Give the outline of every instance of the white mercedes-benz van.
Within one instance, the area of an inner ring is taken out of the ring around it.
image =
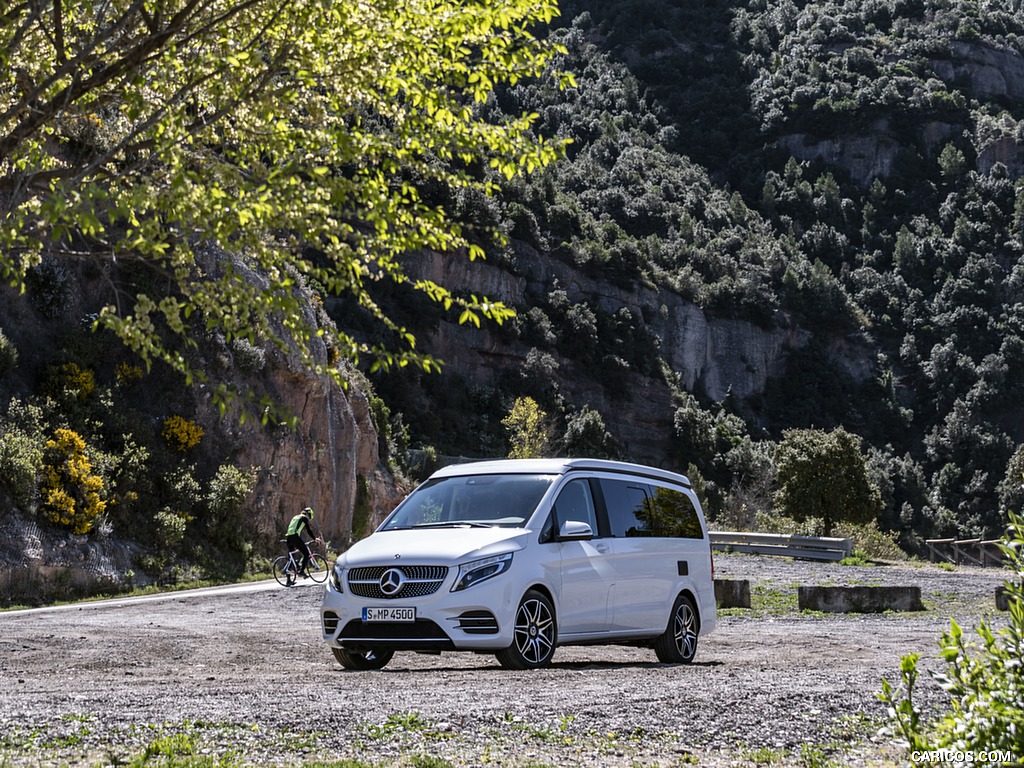
[[[662,663],[689,663],[694,659],[698,638],[714,629],[716,616],[711,548],[701,507],[686,476],[639,465],[592,459],[491,461],[443,467],[412,492],[374,532],[339,556],[324,593],[321,610],[323,636],[342,666],[352,669],[381,669],[397,651],[438,652],[457,650],[494,653],[503,667],[528,670],[549,665],[557,645],[618,644],[651,647]]]

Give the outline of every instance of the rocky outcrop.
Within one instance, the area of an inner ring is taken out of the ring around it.
[[[998,163],[1004,167],[1011,178],[1019,178],[1024,175],[1024,145],[1013,137],[1005,136],[990,141],[979,153],[977,161],[977,168],[980,173],[990,174]]]
[[[644,322],[644,329],[656,338],[660,356],[671,370],[682,388],[718,402],[730,395],[739,402],[764,393],[770,378],[783,375],[790,352],[807,344],[811,336],[780,312],[774,327],[764,328],[738,320],[709,318],[696,306],[669,290],[637,285],[629,290],[588,276],[568,265],[518,243],[513,264],[502,266],[486,262],[467,263],[464,259],[422,253],[408,266],[417,276],[439,281],[459,292],[470,293],[522,307],[530,304],[528,297],[547,293],[556,287],[565,292],[570,303],[585,302],[611,314],[625,307]],[[674,403],[672,390],[665,380],[630,372],[612,389],[581,370],[570,358],[558,358],[557,386],[570,402],[596,409],[632,459],[664,464],[673,430]],[[452,369],[477,385],[491,386],[525,365],[531,346],[485,324],[480,330],[442,321],[423,343]],[[830,346],[841,367],[860,381],[874,374],[871,352],[846,339]]]
[[[901,153],[908,151],[904,141],[894,135],[887,118],[878,119],[866,132],[821,138],[803,133],[786,134],[778,138],[778,145],[797,160],[822,163],[846,171],[854,182],[866,189],[876,178],[883,180],[890,176]],[[1018,103],[1024,99],[1024,57],[1017,50],[955,40],[950,44],[948,56],[930,59],[929,63],[933,73],[949,90],[958,92],[968,99],[983,102]],[[978,150],[977,170],[987,175],[998,162],[1006,167],[1012,178],[1024,176],[1024,147],[1012,137],[1003,137],[990,142]],[[965,126],[932,121],[920,126],[920,145],[930,158],[936,159],[946,143],[962,134]]]
[[[294,429],[262,425],[249,419],[244,425],[239,418],[222,418],[208,405],[204,410],[205,422],[229,435],[226,445],[236,465],[256,467],[258,471],[256,487],[252,495],[251,513],[258,531],[265,536],[280,538],[293,514],[310,505],[317,513],[316,523],[326,537],[337,543],[347,543],[351,536],[353,512],[360,482],[365,486],[370,506],[375,507],[373,479],[378,463],[378,443],[366,393],[361,386],[363,379],[353,370],[346,371],[344,388],[327,375],[316,375],[303,364],[295,350],[283,351],[269,348],[264,351],[265,366],[247,377],[236,365],[227,366],[222,375],[239,391],[251,391],[258,397],[264,397],[294,419]],[[227,264],[253,284],[266,288],[266,276],[252,270],[247,263],[215,248],[205,248],[198,257],[209,274],[216,274]],[[307,328],[328,322],[310,298],[300,307]],[[328,349],[322,340],[311,340],[311,353],[316,364],[328,368]],[[206,350],[202,353],[210,362],[204,367],[211,368],[226,351]],[[288,332],[279,327],[279,337],[288,338]]]
[[[820,161],[831,167],[843,168],[853,181],[865,189],[876,179],[885,179],[890,175],[901,150],[901,145],[896,139],[883,133],[861,136],[843,136],[826,139],[816,139],[804,133],[781,136],[778,143],[796,159],[802,161]]]
[[[250,420],[243,424],[236,419],[220,419],[211,408],[204,409],[204,421],[224,431],[228,444],[233,447],[232,464],[257,468],[257,480],[249,505],[249,514],[256,528],[265,539],[281,538],[290,518],[307,505],[317,512],[316,522],[325,536],[334,542],[347,542],[350,536],[353,511],[360,482],[368,483],[375,475],[378,462],[377,434],[371,419],[366,394],[353,382],[346,390],[325,377],[316,377],[279,359],[269,364],[261,376],[261,382],[275,402],[297,418],[296,429],[260,425]],[[371,504],[375,503],[375,495],[390,496],[385,488],[371,489]]]
[[[378,440],[361,377],[350,371],[347,387],[303,369],[294,358],[269,349],[263,350],[264,365],[241,373],[224,341],[208,335],[200,338],[197,364],[216,378],[259,396],[264,395],[297,418],[295,428],[261,425],[258,418],[240,421],[240,412],[221,414],[206,385],[181,388],[177,377],[157,368],[143,379],[131,403],[152,424],[158,425],[173,412],[194,420],[205,430],[201,444],[186,461],[196,463],[195,477],[208,478],[224,463],[257,470],[255,488],[246,503],[246,536],[271,550],[278,548],[289,518],[307,504],[317,510],[320,529],[337,549],[351,541],[353,513],[358,497],[371,524],[381,519],[401,499],[402,487],[378,461]],[[91,536],[72,536],[64,531],[37,525],[32,514],[0,508],[5,548],[0,549],[0,598],[9,599],[16,593],[38,594],[60,584],[85,591],[124,587],[142,548],[117,539],[118,530],[95,531]],[[106,282],[94,276],[69,274],[61,277],[66,289],[59,304],[41,312],[38,298],[0,286],[0,327],[19,351],[18,365],[0,383],[0,395],[26,397],[36,392],[49,366],[59,361],[60,349],[71,332],[101,306]],[[99,332],[89,338],[99,386],[111,382],[116,361],[124,358],[125,350],[114,337]],[[138,572],[135,583],[145,583],[145,577]],[[326,348],[317,352],[326,361]]]
[[[959,90],[968,98],[983,101],[1024,100],[1024,58],[1015,50],[1008,48],[997,48],[983,44],[955,41],[951,43],[949,58],[930,60],[932,71],[950,87]]]

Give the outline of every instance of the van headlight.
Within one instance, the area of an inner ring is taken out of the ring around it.
[[[329,571],[329,583],[332,588],[339,593],[344,592],[343,585],[343,569],[337,564]]]
[[[451,591],[458,591],[466,589],[474,585],[499,575],[509,569],[513,556],[513,552],[501,555],[476,560],[460,565],[458,574]]]

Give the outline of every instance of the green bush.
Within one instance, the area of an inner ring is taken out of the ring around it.
[[[26,275],[25,284],[36,308],[43,316],[49,319],[60,317],[67,308],[73,285],[73,276],[70,270],[62,263],[49,259],[29,270]]]
[[[158,511],[154,516],[155,535],[159,549],[167,562],[179,551],[184,540],[187,526],[190,519],[187,515],[174,511],[167,507]]]
[[[900,669],[904,692],[900,697],[888,680],[883,680],[880,698],[888,705],[893,731],[913,751],[951,750],[970,754],[996,750],[1009,752],[1017,759],[1024,755],[1024,669],[1021,664],[1024,653],[1024,517],[1010,513],[1010,525],[1000,545],[1014,574],[1005,584],[1009,597],[1009,620],[1006,626],[994,630],[985,619],[976,630],[983,644],[968,643],[960,626],[953,619],[949,631],[943,632],[939,645],[945,670],[931,675],[949,696],[949,710],[933,719],[925,719],[915,705],[914,694],[918,676],[918,653],[903,657]]]
[[[842,521],[865,523],[875,519],[882,510],[879,491],[868,480],[866,459],[861,450],[861,439],[840,427],[828,433],[821,430],[787,430],[775,453],[776,478],[775,509],[781,514],[801,521],[811,517],[822,520],[822,535],[832,537],[835,524]]]
[[[42,463],[42,448],[39,440],[19,430],[11,430],[0,433],[0,486],[6,490],[15,504],[23,508],[28,507],[35,497],[37,472]]]
[[[266,351],[244,338],[239,338],[232,341],[231,346],[234,361],[239,370],[251,374],[256,374],[264,369],[266,362]]]
[[[547,452],[551,437],[551,431],[547,415],[531,397],[524,397],[516,399],[506,416],[501,421],[506,430],[510,447],[508,454],[509,458],[539,458],[544,456]]]
[[[244,540],[244,513],[245,501],[255,485],[255,471],[251,468],[245,471],[228,463],[219,467],[215,475],[210,481],[207,499],[209,514],[207,525],[212,544],[235,552],[241,550]]]

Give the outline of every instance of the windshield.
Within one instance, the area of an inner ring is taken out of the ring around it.
[[[510,474],[506,475],[478,475],[442,478],[430,481],[421,486],[408,497],[380,530],[389,530],[423,527],[491,526],[520,527],[529,519],[540,500],[555,478],[545,475]]]

